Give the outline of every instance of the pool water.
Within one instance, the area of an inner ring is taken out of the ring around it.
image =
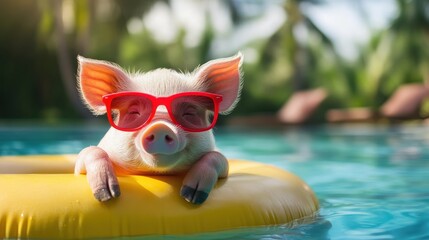
[[[296,224],[292,227],[274,227],[236,230],[219,233],[210,233],[192,236],[192,239],[429,239],[429,126],[415,125],[376,126],[372,125],[352,125],[348,126],[329,126],[259,129],[216,128],[215,133],[218,146],[228,158],[247,159],[272,164],[292,172],[304,179],[312,188],[320,200],[321,208],[317,217],[304,220],[304,224]],[[109,126],[103,125],[87,125],[54,127],[50,126],[12,126],[0,125],[0,155],[56,154],[69,153],[77,153],[83,148],[89,145],[96,145]],[[172,235],[171,239],[178,239]]]

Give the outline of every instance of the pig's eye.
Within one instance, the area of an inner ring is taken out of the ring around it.
[[[182,116],[184,118],[198,117],[201,111],[201,107],[191,103],[183,103],[179,105],[175,108],[176,112],[177,110],[176,115]]]
[[[140,115],[140,112],[135,110],[131,111],[128,111],[127,114],[132,115]]]
[[[198,111],[196,107],[194,106],[187,106],[182,113],[182,116],[186,117],[187,116],[196,116],[198,113]]]
[[[127,110],[127,114],[132,115],[140,115],[139,107],[134,105],[132,106],[130,106]]]
[[[180,124],[184,125],[188,127],[193,126],[197,126],[201,125],[204,120],[204,109],[194,104],[188,103],[183,103],[179,106],[177,106],[175,116],[181,116],[176,118],[180,123]]]
[[[146,122],[150,118],[152,110],[152,102],[148,99],[142,97],[130,96],[121,96],[113,99],[111,103],[112,114],[114,114],[114,122],[118,127],[126,129],[132,129],[137,128]]]

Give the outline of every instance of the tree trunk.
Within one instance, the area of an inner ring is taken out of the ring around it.
[[[68,98],[76,112],[82,117],[86,119],[90,118],[92,116],[90,111],[86,110],[80,98],[77,88],[77,82],[75,78],[76,74],[72,66],[70,54],[68,50],[68,46],[63,24],[62,6],[63,0],[54,0],[55,14],[55,30],[56,38],[58,45],[57,54],[60,71],[61,75],[61,79],[65,88],[66,93]]]

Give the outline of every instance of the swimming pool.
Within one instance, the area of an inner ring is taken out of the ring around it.
[[[221,128],[215,129],[218,145],[227,157],[253,160],[272,164],[292,172],[304,179],[313,189],[319,198],[321,205],[319,216],[307,223],[290,228],[279,227],[237,230],[220,233],[210,233],[194,236],[193,239],[377,239],[429,239],[429,127],[418,125],[377,126],[373,125],[353,125],[349,126],[325,126],[298,128],[253,129]],[[107,125],[85,125],[58,126],[0,125],[0,155],[54,154],[69,153],[78,153],[83,147],[96,144],[108,127]]]

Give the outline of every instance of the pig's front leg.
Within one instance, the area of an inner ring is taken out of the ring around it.
[[[210,192],[213,188],[219,178],[227,177],[228,171],[228,162],[224,155],[218,152],[208,152],[190,168],[184,179],[180,194],[186,201],[196,204],[200,204],[204,202],[207,198]]]
[[[102,149],[98,147],[92,146],[84,149],[79,153],[77,161],[75,167],[75,174],[81,174],[86,172],[87,178],[91,189],[96,199],[100,201],[106,201],[112,198],[120,197],[120,190],[117,178],[114,171],[112,163],[107,153]]]

